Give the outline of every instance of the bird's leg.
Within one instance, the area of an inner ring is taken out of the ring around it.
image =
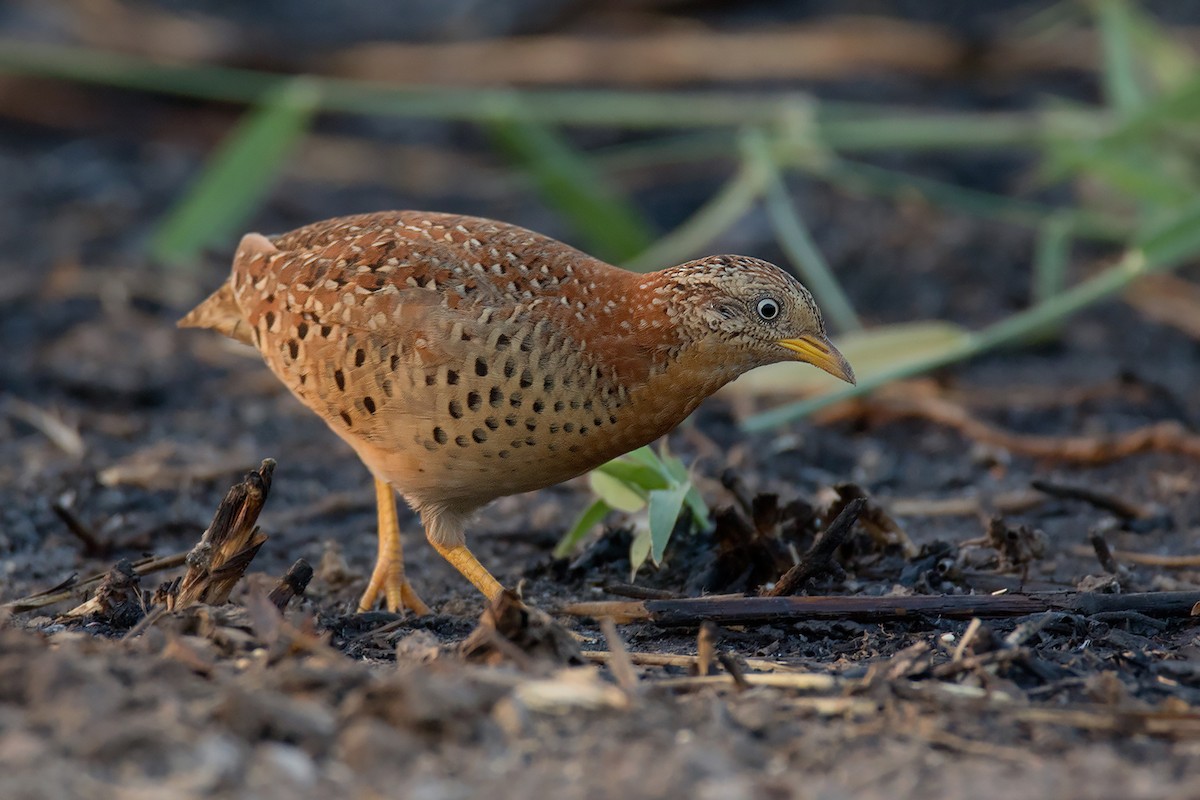
[[[434,547],[441,555],[465,577],[490,601],[496,600],[504,590],[503,585],[495,579],[470,551],[465,545],[446,546],[430,540]]]
[[[369,583],[359,602],[358,611],[363,612],[373,609],[381,592],[385,595],[387,610],[394,612],[407,608],[419,615],[428,614],[430,610],[412,588],[405,576],[402,547],[396,505],[395,493],[389,484],[376,478],[375,484],[378,513],[378,551],[377,560]]]

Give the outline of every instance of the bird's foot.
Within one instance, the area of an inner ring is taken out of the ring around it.
[[[407,609],[417,615],[424,615],[430,613],[430,608],[422,601],[405,576],[403,562],[380,558],[377,562],[368,585],[359,602],[358,611],[363,612],[373,609],[377,604],[381,595],[385,598],[386,608],[389,612],[399,613]]]

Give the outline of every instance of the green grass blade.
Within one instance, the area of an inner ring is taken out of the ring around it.
[[[970,358],[1022,339],[1047,325],[1056,323],[1081,310],[1116,294],[1142,275],[1170,270],[1184,263],[1200,259],[1200,200],[1175,215],[1173,219],[1140,240],[1140,247],[1128,250],[1116,264],[1043,302],[1009,317],[967,337],[957,346],[861,379],[856,387],[826,394],[776,408],[744,420],[743,427],[749,431],[762,431],[796,420],[833,403],[865,394],[893,381],[911,377]]]
[[[1146,97],[1140,83],[1133,39],[1134,24],[1133,13],[1127,0],[1096,0],[1096,11],[1103,56],[1103,79],[1105,94],[1109,104],[1123,116],[1131,114],[1144,105]]]
[[[761,195],[764,179],[762,171],[743,164],[736,174],[711,198],[683,223],[649,248],[624,264],[630,270],[645,272],[673,266],[696,256],[709,244],[738,222],[749,210]]]
[[[602,259],[618,262],[631,258],[651,245],[653,238],[650,227],[632,204],[608,184],[602,175],[556,130],[545,124],[530,120],[516,113],[485,124],[496,147],[513,162],[529,173],[548,205],[568,218],[585,242],[587,249]]]
[[[791,198],[766,140],[760,132],[752,132],[742,139],[745,155],[764,175],[766,209],[777,239],[792,264],[814,294],[826,317],[837,331],[844,332],[862,329],[862,325],[849,299],[813,240]]]
[[[600,523],[612,509],[603,499],[596,499],[577,519],[570,529],[565,533],[556,546],[553,552],[554,558],[565,558],[571,555],[593,527]]]
[[[156,259],[168,263],[180,263],[194,259],[205,246],[235,235],[270,192],[288,157],[307,132],[319,101],[320,94],[305,78],[295,78],[266,95],[258,107],[250,111],[220,145],[199,178],[184,197],[160,224],[151,241],[151,253]]]

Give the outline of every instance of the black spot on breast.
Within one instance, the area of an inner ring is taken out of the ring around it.
[[[363,404],[367,411],[371,414],[375,414],[376,410],[376,405],[372,397],[368,396],[363,397]]]
[[[448,441],[448,437],[445,431],[440,427],[434,427],[433,432],[433,436],[435,441],[440,444],[444,444]]]
[[[506,417],[504,421],[507,426],[514,427],[517,423],[517,417],[515,414],[511,414]]]
[[[308,377],[307,373],[300,373],[298,377],[299,382],[301,385],[305,385]]]
[[[569,404],[572,410],[577,410],[580,408],[580,402],[577,400],[571,400]]]
[[[456,444],[461,447],[467,447],[469,443],[468,437],[464,435],[458,435],[455,440]]]
[[[459,384],[459,373],[455,370],[448,370],[447,375],[447,384],[452,386]]]
[[[562,412],[565,407],[564,401],[559,400],[554,403],[554,412]]]
[[[493,408],[497,408],[501,406],[504,400],[503,392],[497,387],[492,387],[489,392],[489,403]]]
[[[579,431],[580,436],[585,436],[588,434],[589,428],[585,426],[580,426]]]
[[[532,437],[527,437],[524,441],[526,445],[531,447],[536,445],[536,440]]]
[[[473,411],[477,411],[481,408],[482,402],[481,396],[476,392],[473,391],[468,393],[467,398],[467,404],[469,409]]]
[[[555,384],[552,376],[546,376],[543,381],[543,386],[544,390],[548,392],[553,390]]]
[[[351,417],[348,412],[344,411],[340,411],[340,416],[348,427],[352,425],[352,421]]]
[[[293,339],[288,341],[288,350],[291,358],[295,360],[298,356],[299,343]]]
[[[520,387],[523,389],[532,387],[533,382],[533,377],[531,371],[527,369],[522,371],[519,383]]]
[[[297,334],[298,338],[302,340],[305,339],[309,330],[308,323],[303,321],[298,324],[297,329]]]
[[[495,348],[498,350],[506,350],[510,345],[510,338],[504,334],[500,334],[497,338]]]
[[[341,369],[337,369],[334,373],[335,382],[339,391],[345,391],[345,378],[344,373]]]
[[[535,343],[531,334],[522,339],[519,350],[526,353],[532,352]]]
[[[609,422],[612,424],[616,424],[618,420],[616,416],[614,415],[609,415]]]
[[[511,396],[509,401],[510,405],[514,408],[520,408],[522,404],[523,400],[523,395],[519,392],[513,392]]]
[[[485,377],[488,373],[488,366],[485,360],[481,358],[477,358],[475,365],[475,372],[478,377]]]
[[[525,423],[525,427],[531,432],[535,431],[537,427],[537,420],[534,418],[526,418]]]
[[[583,408],[586,410],[591,411],[593,407],[593,402],[590,398],[583,403]]]
[[[449,401],[448,409],[451,416],[457,419],[463,417],[463,412],[461,402],[456,399]]]
[[[560,430],[560,426],[556,423],[552,423],[548,429],[551,434],[557,434]]]
[[[571,433],[576,429],[574,423],[568,422],[562,425],[562,429],[564,432]]]
[[[327,338],[331,335],[332,327],[328,325],[322,325],[320,329],[320,334],[323,338]]]
[[[499,422],[493,417],[487,417],[484,422],[487,427],[491,430],[496,430],[499,426]]]
[[[425,386],[430,387],[435,386],[437,381],[436,375],[431,373],[427,373],[424,377],[424,382]]]
[[[594,427],[598,427],[602,426],[603,420],[599,417],[593,418],[593,423]]]
[[[390,368],[392,371],[396,370],[399,364],[400,360],[399,355],[393,354],[390,358]]]
[[[515,373],[515,363],[511,358],[505,362],[503,373],[506,378],[511,378]]]
[[[532,405],[532,410],[537,413],[541,414],[545,407],[544,401],[540,399],[534,401]]]
[[[506,459],[510,457],[510,452],[506,450],[502,450],[497,453],[498,457],[502,459]]]
[[[568,451],[572,453],[576,453],[580,450],[580,446],[576,444],[573,444],[568,447]]]
[[[472,439],[477,443],[484,443],[487,439],[487,432],[480,428],[475,428],[472,432]]]
[[[386,397],[391,398],[393,395],[393,385],[390,379],[384,379],[381,384],[381,387]]]
[[[264,317],[265,324],[268,329],[271,329],[274,325],[275,320],[276,316],[273,311],[267,311]]]
[[[360,367],[364,364],[366,355],[363,349],[360,348],[356,350],[355,357],[355,366]]]

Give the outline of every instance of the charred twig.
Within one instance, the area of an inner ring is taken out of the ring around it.
[[[108,574],[107,570],[77,581],[74,576],[49,589],[11,601],[0,606],[11,613],[22,613],[46,607],[78,596],[80,592],[91,588],[102,582]],[[187,553],[177,553],[166,556],[144,558],[131,563],[137,575],[141,576],[181,566],[186,562]]]
[[[1089,540],[1100,564],[1106,572],[1112,575],[1119,575],[1122,571],[1120,565],[1115,558],[1101,530],[1092,530],[1089,535]]]
[[[272,459],[265,459],[258,470],[247,474],[244,480],[231,488],[218,508],[211,524],[187,557],[188,571],[166,596],[166,606],[172,610],[184,608],[195,603],[221,604],[227,601],[230,593],[268,537],[255,525],[269,491],[275,463]]]
[[[721,653],[717,655],[719,661],[734,681],[736,687],[739,692],[749,689],[751,684],[747,679],[745,673],[739,660],[729,653]]]
[[[811,620],[850,620],[864,622],[907,620],[922,616],[956,619],[1012,617],[1055,611],[1086,615],[1104,612],[1129,610],[1160,618],[1188,617],[1200,599],[1200,591],[1118,594],[1063,592],[1031,594],[977,595],[928,595],[873,597],[856,596],[695,598],[682,600],[656,600],[636,602],[602,602],[570,604],[562,611],[577,616],[612,616],[617,622],[648,621],[664,627],[693,627],[708,619],[719,624],[786,623]]]
[[[1153,515],[1146,508],[1112,495],[1083,487],[1060,484],[1035,479],[1031,484],[1032,488],[1056,498],[1079,500],[1111,513],[1124,520],[1144,519]]]
[[[269,593],[268,598],[281,612],[295,596],[302,596],[314,574],[313,567],[303,559],[298,559],[280,579],[276,586]]]
[[[63,502],[57,501],[51,505],[52,510],[68,529],[82,544],[86,556],[96,558],[105,558],[111,550],[111,543],[102,540],[86,525]]]
[[[794,594],[800,590],[812,579],[827,572],[842,569],[832,559],[839,547],[845,542],[855,522],[866,504],[865,498],[856,498],[848,503],[799,563],[786,572],[765,595],[769,597],[780,597]]]

